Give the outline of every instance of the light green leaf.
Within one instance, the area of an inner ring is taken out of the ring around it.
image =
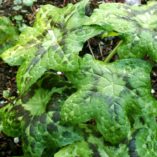
[[[106,146],[105,145],[105,149],[109,157],[130,157],[129,152],[129,151],[126,144],[119,144],[118,147]]]
[[[18,38],[17,30],[16,29],[11,22],[7,17],[1,16],[0,19],[0,54],[5,50],[14,45]]]
[[[99,6],[99,8],[94,10],[94,12],[86,24],[89,25],[98,25],[102,27],[105,31],[118,33],[119,37],[124,41],[118,49],[118,53],[121,59],[122,58],[144,58],[145,56],[149,56],[152,60],[157,61],[157,33],[156,29],[157,25],[157,3],[153,2],[154,3],[148,3],[148,5],[138,6],[129,6],[124,4],[104,3]]]
[[[23,0],[23,4],[30,7],[30,6],[34,5],[32,4],[38,0]]]
[[[51,112],[46,113],[39,115],[41,116],[35,116],[31,118],[29,123],[25,129],[23,133],[23,143],[24,151],[25,155],[35,157],[41,156],[43,154],[48,157],[53,155],[57,150],[57,149],[67,145],[70,144],[74,143],[74,142],[82,140],[82,138],[78,133],[72,126],[68,125],[65,126],[61,124],[58,116],[59,116],[59,111],[53,111]]]
[[[143,157],[148,157],[152,156],[155,157],[157,156],[157,152],[155,151],[157,148],[156,132],[153,132],[155,131],[148,129],[150,128],[142,128],[135,131],[133,135],[131,140],[130,141],[128,147],[129,145],[129,152],[130,156],[135,155],[140,157],[145,156]]]
[[[74,157],[78,156],[83,157],[91,157],[95,156],[106,157],[129,157],[128,150],[128,149],[125,144],[120,144],[118,148],[117,148],[110,146],[105,145],[102,138],[95,137],[91,135],[90,134],[86,141],[76,142],[73,144],[67,146],[59,150],[54,156],[55,157]]]
[[[91,157],[96,156],[105,157],[109,157],[107,153],[106,154],[105,149],[102,138],[98,138],[91,135],[90,134],[87,140],[88,141],[75,142],[75,143],[70,145],[63,148],[53,156],[56,157],[63,157],[61,156],[68,157],[74,157],[78,156],[83,157]]]
[[[39,43],[39,42],[35,37],[40,35],[40,32],[37,30],[30,27],[26,27],[23,31],[22,34],[20,34],[18,42],[15,46],[10,48],[4,52],[1,56],[3,60],[7,63],[12,66],[17,65],[18,65],[22,64],[24,60],[25,60],[27,55],[30,55],[30,53],[35,51],[38,49],[36,48]],[[24,50],[23,46],[24,44],[25,48]]]
[[[35,116],[40,115],[45,112],[46,112],[46,108],[47,104],[50,100],[53,93],[61,93],[62,91],[62,89],[52,88],[52,90],[46,90],[41,88],[41,89],[34,91],[35,92],[33,97],[29,99],[26,103],[25,105],[25,103],[21,105],[25,108],[25,110],[30,112],[32,116],[33,115]]]
[[[21,109],[21,106],[18,105],[18,101],[16,106],[15,108],[13,104],[8,104],[4,107],[0,109],[0,118],[1,126],[2,130],[1,131],[7,135],[13,137],[17,137],[21,136],[21,124],[20,120],[21,120],[18,116],[23,113]]]
[[[26,94],[21,97],[17,102],[13,104],[9,104],[4,107],[0,109],[0,120],[2,132],[9,136],[16,137],[22,137],[23,148],[25,156],[35,157],[39,157],[43,154],[48,157],[52,152],[52,154],[61,147],[71,144],[75,142],[83,139],[79,133],[78,129],[74,127],[69,125],[65,125],[61,122],[60,113],[61,106],[68,96],[68,92],[69,93],[73,92],[73,88],[69,83],[65,81],[63,83],[63,78],[53,75],[48,75],[43,78]],[[54,76],[52,80],[48,83],[55,86],[50,90],[42,87],[46,80],[53,76]],[[60,85],[62,87],[56,87]],[[57,82],[52,82],[55,80]]]
[[[17,77],[17,83],[20,93],[27,91],[30,86],[37,81],[37,79],[41,77],[46,70],[51,69],[61,71],[76,71],[79,66],[79,62],[78,53],[82,48],[85,41],[95,35],[101,33],[101,31],[98,27],[94,28],[91,28],[87,26],[83,27],[84,21],[88,18],[85,14],[85,7],[88,2],[89,1],[85,0],[75,5],[70,4],[65,8],[61,9],[50,5],[46,5],[41,8],[37,15],[37,17],[33,28],[28,28],[20,35],[20,39],[18,44],[14,47],[10,49],[1,56],[5,61],[11,65],[17,65],[22,64],[18,72]],[[78,25],[75,23],[79,21]]]
[[[87,157],[91,157],[92,155],[92,153],[90,149],[89,148],[88,143],[87,143],[84,141],[80,142],[78,142],[71,145],[67,146],[64,148],[63,148],[53,156],[56,157],[64,157],[62,156],[67,157],[74,157],[78,156]]]
[[[155,98],[154,100],[150,93],[151,89],[150,76],[151,66],[146,62],[141,60],[135,59],[120,60],[111,64],[104,64],[100,62],[93,60],[91,56],[85,56],[84,60],[80,66],[80,70],[75,74],[67,74],[69,80],[74,83],[77,88],[77,92],[71,95],[65,102],[62,109],[62,117],[65,122],[73,124],[84,123],[92,119],[96,121],[97,128],[102,135],[103,135],[105,140],[113,144],[118,143],[131,135],[131,127],[133,119],[134,119],[140,115],[144,117],[143,113],[146,115],[157,111]]]

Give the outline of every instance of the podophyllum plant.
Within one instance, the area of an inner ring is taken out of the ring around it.
[[[124,4],[104,3],[100,4],[99,8],[94,10],[91,16],[86,16],[85,11],[88,4],[88,0],[83,0],[74,5],[70,4],[64,8],[58,8],[51,5],[42,6],[37,14],[35,22],[33,27],[28,27],[20,36],[16,45],[2,53],[1,58],[11,66],[18,65],[19,67],[16,78],[19,95],[13,102],[0,109],[0,114],[2,130],[5,134],[15,137],[21,137],[25,157],[104,157],[157,157],[157,127],[156,123],[157,109],[157,102],[151,93],[151,82],[150,75],[152,67],[157,62],[157,3],[151,3],[147,5],[131,7]],[[118,36],[121,40],[114,50],[108,55],[104,61],[99,61],[87,54],[80,58],[79,53],[82,49],[83,45],[86,41],[95,36],[99,36],[103,38],[111,36]],[[120,58],[110,64],[110,60],[116,52]],[[57,75],[57,71],[62,72],[62,75]],[[146,55],[149,59],[143,60]]]

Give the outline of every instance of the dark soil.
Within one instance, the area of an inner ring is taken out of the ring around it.
[[[10,91],[10,95],[8,96],[17,96],[16,91],[16,84],[15,79],[17,68],[18,67],[11,67],[3,62],[4,61],[0,60],[0,108],[3,102],[6,102],[6,99],[3,98],[3,91],[6,90]]]
[[[31,7],[25,7],[23,6],[21,10],[15,11],[13,8],[13,1],[9,0],[5,0],[0,7],[0,15],[4,15],[10,17],[21,14],[24,18],[24,22],[30,25],[33,23],[37,8],[44,4],[51,4],[55,5],[59,7],[62,7],[66,5],[70,2],[75,3],[78,1],[76,0],[40,0],[42,1],[36,3]],[[94,37],[84,44],[83,51],[79,53],[81,57],[85,54],[83,52],[89,53],[89,54],[93,55],[94,58],[99,60],[103,60],[116,45],[119,41],[119,39],[117,38],[108,38],[104,40],[102,40],[98,37]],[[11,67],[3,62],[4,61],[0,60],[0,107],[1,107],[8,103],[8,100],[3,97],[3,91],[6,90],[10,91],[10,96],[17,96],[16,90],[17,91],[15,78],[17,70],[17,67]],[[17,143],[15,143],[13,138],[7,136],[1,133],[0,134],[0,157],[5,157],[18,156],[22,155],[22,150],[20,141]],[[153,69],[151,76],[152,80],[152,84],[153,88],[152,93],[157,99],[157,64]],[[92,0],[90,7],[91,11],[98,6],[98,2],[100,2],[100,0]],[[123,2],[123,0],[106,0],[106,2]],[[117,59],[117,56],[114,56],[113,60]],[[146,0],[141,2],[146,3]],[[21,11],[26,9],[26,12]]]
[[[16,90],[17,91],[15,79],[17,68],[18,67],[11,67],[3,62],[4,61],[0,60],[0,108],[8,103],[8,100],[3,97],[3,92],[4,90],[8,90],[10,93],[9,97],[10,96],[17,96]],[[5,135],[1,133],[0,134],[0,157],[9,157],[15,155],[22,155],[21,143],[16,144],[14,143],[14,139]]]
[[[19,156],[23,154],[22,152],[21,143],[19,142],[20,143],[15,143],[13,138],[6,136],[5,135],[1,133],[0,136],[0,157],[8,157],[15,156]]]
[[[157,99],[157,64],[153,67],[151,75],[152,87],[152,91],[151,92],[156,99]]]
[[[102,39],[99,37],[95,37],[90,39],[84,44],[84,46],[82,50],[79,54],[82,58],[85,54],[91,54],[95,59],[103,61],[119,42],[121,40],[117,37],[111,37],[103,39]],[[115,55],[112,59],[111,62],[115,60],[115,59],[119,59],[117,57],[119,56]]]

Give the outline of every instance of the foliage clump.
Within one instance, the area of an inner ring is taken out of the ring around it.
[[[157,157],[157,131],[156,126],[157,106],[157,102],[151,94],[151,84],[150,75],[151,69],[157,59],[156,52],[157,39],[156,28],[157,24],[156,17],[157,3],[151,3],[147,5],[131,7],[124,4],[110,4],[102,3],[89,17],[85,13],[86,7],[88,7],[88,0],[84,0],[74,5],[70,4],[64,8],[58,8],[51,5],[46,5],[40,8],[33,27],[28,27],[20,34],[19,39],[15,46],[8,49],[1,54],[1,58],[10,65],[18,65],[17,84],[19,95],[13,102],[0,109],[1,129],[4,133],[10,136],[22,138],[24,156],[35,157],[48,156],[61,157],[74,157],[78,156],[85,157],[99,156],[104,157],[127,157],[131,156],[148,157]],[[120,44],[116,47],[119,59],[111,63],[108,57],[104,62],[96,60],[89,54],[82,57],[78,56],[83,46],[86,41],[95,36],[99,36],[102,38],[113,36],[118,36],[121,40]],[[150,60],[144,60],[145,56],[149,56]],[[61,71],[61,75],[58,75],[57,71]]]

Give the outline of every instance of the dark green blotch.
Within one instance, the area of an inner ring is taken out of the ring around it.
[[[85,8],[85,15],[87,16],[91,16],[93,11],[93,10],[88,4]]]
[[[133,138],[129,143],[129,147],[128,145],[129,149],[129,153],[130,157],[139,157],[136,151],[135,140]]]
[[[29,143],[27,135],[24,133],[22,137],[22,139],[25,145],[28,145]]]
[[[132,90],[133,88],[129,81],[129,77],[128,76],[124,76],[123,79],[125,81],[125,85],[128,89]]]
[[[128,82],[129,78],[129,77],[125,75],[125,77],[124,75],[122,79],[124,80],[122,81]],[[117,75],[120,77],[121,77],[119,74]]]
[[[119,120],[119,110],[118,112],[120,104],[117,102],[116,102],[112,105],[114,105],[114,109],[115,119],[118,123]]]
[[[47,52],[45,48],[42,46],[38,47],[38,50],[36,52],[36,56],[34,57],[40,56],[42,57],[44,53],[45,54]],[[34,58],[31,60],[33,61]]]
[[[101,157],[98,151],[98,149],[96,145],[91,143],[88,143],[89,147],[92,151],[92,157]]]
[[[68,61],[64,60],[66,61],[63,61],[63,64],[66,64],[64,65],[68,64]]]
[[[138,132],[138,130],[136,130],[132,136],[132,139],[129,141],[128,148],[129,153],[130,157],[139,157],[136,150],[136,136]]]
[[[41,34],[36,37],[36,39],[40,40],[41,39],[45,36],[47,36],[45,35],[49,32],[46,30],[44,30]],[[41,44],[36,45],[39,46],[41,46]]]
[[[55,100],[51,100],[48,104],[46,110],[46,112],[51,111],[59,111],[60,109],[59,105],[55,102],[52,102]]]
[[[62,135],[63,137],[67,138],[71,137],[71,133],[67,131],[64,131]]]
[[[57,28],[62,29],[64,28],[65,30],[65,26],[64,23],[56,23],[53,25]]]
[[[140,91],[139,93],[138,89],[135,91],[137,96],[141,96]]]
[[[30,120],[29,116],[30,118],[29,114],[30,115],[29,111],[26,111],[22,105],[16,105],[18,106],[14,106],[11,110],[10,112],[15,112],[16,113],[16,117],[24,117],[25,120],[25,117],[29,118]]]
[[[95,68],[93,69],[93,73],[101,77],[105,74],[104,73],[100,68],[99,70]]]
[[[133,88],[129,81],[127,81],[125,85],[128,89],[133,90]]]
[[[84,68],[84,71],[88,71],[92,68],[88,66]]]
[[[24,104],[28,102],[34,95],[35,93],[35,89],[38,87],[36,85],[32,85],[32,87],[26,94],[22,95],[21,100],[22,98],[22,101]]]
[[[36,146],[34,145],[36,145],[35,142],[33,142],[30,144],[32,151],[34,151]]]
[[[39,116],[34,116],[33,120],[32,121],[32,125],[35,126],[39,120]]]
[[[59,45],[64,45],[65,43],[65,39],[63,37],[61,41],[59,41]]]
[[[31,117],[32,117],[30,113],[28,111],[24,111],[26,112],[24,113],[23,118],[25,122],[25,127],[27,127],[30,123]]]
[[[144,117],[139,117],[140,122],[144,125],[145,124],[145,120]]]
[[[35,136],[36,135],[36,131],[34,126],[32,125],[30,125],[30,130],[29,128],[30,134],[31,136]]]
[[[98,92],[97,86],[93,85],[91,89],[89,90],[96,93],[97,92]]]
[[[42,123],[46,123],[46,114],[42,114],[39,118],[39,121]]]
[[[31,40],[26,43],[26,47],[27,47],[34,44],[36,41],[33,39]]]
[[[59,49],[59,46],[57,45],[52,45],[51,47],[54,51],[58,51],[57,50],[60,52],[58,49]]]
[[[52,117],[54,122],[56,122],[60,121],[61,117],[59,112],[55,112],[53,115],[53,117]]]
[[[109,96],[105,95],[104,96],[103,95],[104,99],[109,106],[113,104],[115,100],[114,101],[114,97]]]
[[[51,123],[47,125],[47,131],[50,133],[57,132],[58,130],[57,126],[52,123]]]

